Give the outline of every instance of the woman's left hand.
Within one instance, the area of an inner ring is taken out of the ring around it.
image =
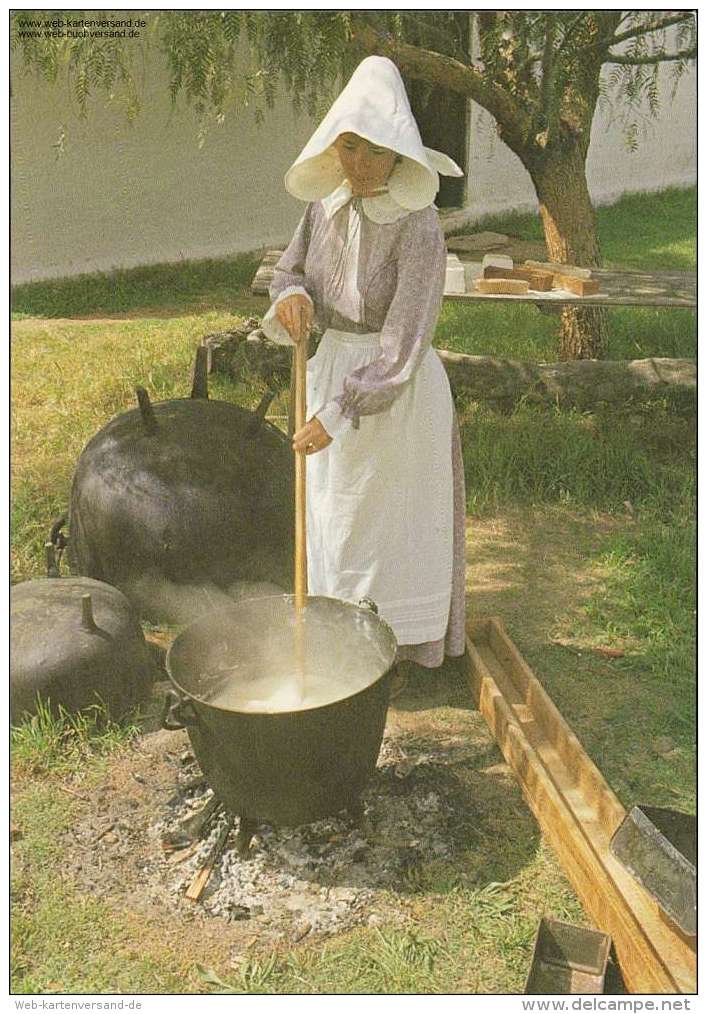
[[[324,427],[315,416],[306,423],[301,429],[294,433],[292,440],[293,442],[293,449],[297,452],[304,452],[307,454],[313,454],[324,449],[332,443],[332,438],[327,432]]]

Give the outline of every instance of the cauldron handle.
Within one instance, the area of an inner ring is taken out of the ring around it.
[[[192,703],[188,698],[181,698],[173,691],[168,691],[165,697],[162,714],[162,728],[172,731],[177,731],[189,726],[197,724],[197,715]]]
[[[364,597],[358,601],[358,607],[367,609],[372,612],[376,615],[378,615],[378,606],[373,600],[368,597]]]

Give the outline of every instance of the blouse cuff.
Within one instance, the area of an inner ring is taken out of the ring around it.
[[[340,404],[335,400],[331,400],[321,409],[314,414],[331,438],[335,438],[352,427],[353,421],[345,416],[342,411]]]
[[[296,294],[304,296],[312,303],[309,293],[301,286],[289,286],[281,291],[274,300],[261,323],[261,329],[269,340],[281,345],[291,345],[295,344],[289,333],[276,316],[276,307],[284,299]]]

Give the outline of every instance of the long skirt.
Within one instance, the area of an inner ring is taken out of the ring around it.
[[[327,449],[307,458],[307,544],[309,593],[356,602],[365,597],[372,599],[398,639],[399,655],[429,666],[439,665],[445,654],[462,655],[464,650],[464,613],[463,478],[457,425],[448,379],[436,351],[428,349],[410,381],[388,411],[360,418],[360,428],[343,431]],[[343,390],[345,376],[374,360],[380,351],[378,334],[355,334],[328,329],[308,366],[307,399],[309,415]]]

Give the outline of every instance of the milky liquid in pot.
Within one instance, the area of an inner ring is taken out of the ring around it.
[[[319,707],[347,698],[371,685],[388,669],[392,661],[390,650],[386,652],[378,631],[369,622],[357,623],[353,614],[343,618],[306,611],[300,619],[289,609],[283,620],[235,644],[225,643],[209,656],[208,667],[201,675],[199,698],[210,705],[235,711],[259,713],[280,713]]]

